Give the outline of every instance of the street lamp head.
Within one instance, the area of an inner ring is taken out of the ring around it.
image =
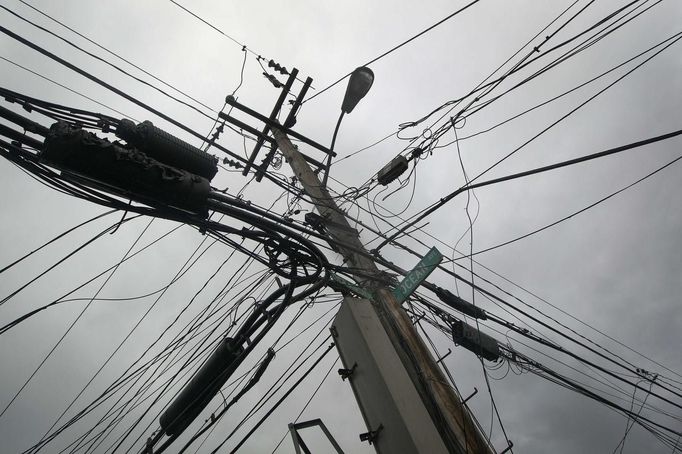
[[[345,113],[351,113],[354,108],[363,97],[367,94],[371,87],[374,80],[374,75],[371,69],[363,66],[354,70],[350,77],[342,105],[341,109]]]

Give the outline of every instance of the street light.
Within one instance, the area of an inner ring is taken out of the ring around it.
[[[354,108],[357,104],[368,92],[373,84],[374,76],[372,70],[366,67],[359,67],[351,74],[342,105],[342,113],[351,113]]]
[[[332,156],[331,152],[333,152],[336,139],[341,122],[345,113],[351,113],[360,100],[369,92],[374,80],[374,74],[372,70],[365,66],[357,68],[351,73],[341,108],[341,112],[336,125],[330,147],[330,153],[327,160],[325,172],[321,186],[326,187]]]

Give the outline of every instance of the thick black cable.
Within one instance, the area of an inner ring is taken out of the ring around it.
[[[204,136],[182,123],[156,109],[93,75],[43,48],[0,25],[0,32],[14,39],[86,78],[111,91],[153,114],[161,118],[186,132],[198,139],[203,140]],[[247,163],[246,159],[222,146],[216,143],[213,146],[243,164]],[[289,190],[289,188],[279,180],[268,173],[264,173],[266,177],[279,186]]]

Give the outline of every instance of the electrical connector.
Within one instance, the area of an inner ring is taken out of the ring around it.
[[[384,186],[388,185],[396,179],[405,172],[408,168],[408,161],[403,155],[399,155],[392,160],[379,171],[377,175],[377,179],[378,183]]]

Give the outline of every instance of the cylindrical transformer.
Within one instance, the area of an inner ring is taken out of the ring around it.
[[[117,136],[144,153],[150,157],[168,165],[178,168],[203,177],[210,181],[218,171],[217,158],[158,128],[148,121],[138,124],[124,118],[119,123],[115,132]]]
[[[160,426],[168,436],[176,436],[181,434],[201,412],[218,392],[241,362],[242,347],[233,344],[233,338],[225,338],[184,388],[160,417]]]

